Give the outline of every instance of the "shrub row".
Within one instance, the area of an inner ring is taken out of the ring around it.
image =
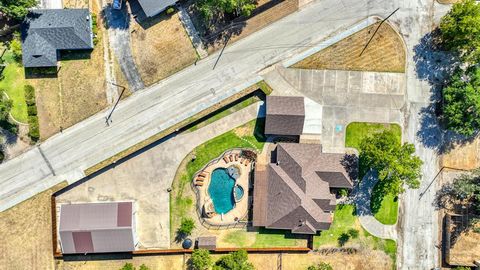
[[[35,97],[35,89],[30,85],[25,85],[24,90],[27,107],[28,120],[29,128],[29,132],[28,134],[32,141],[33,142],[34,142],[38,141],[40,137],[39,126]]]
[[[92,29],[93,39],[93,43],[95,46],[98,42],[99,41],[98,36],[98,29],[97,18],[97,14],[93,13],[91,13],[92,23]]]

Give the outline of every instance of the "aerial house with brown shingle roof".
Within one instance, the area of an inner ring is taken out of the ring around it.
[[[59,232],[59,236],[62,253],[69,254],[82,253],[80,254],[95,253],[126,252],[130,252],[134,250],[136,245],[134,210],[132,202],[110,202],[106,203],[91,203],[69,204],[63,204],[60,209]]]
[[[253,210],[253,226],[274,229],[285,229],[298,234],[315,234],[321,230],[326,230],[330,227],[336,203],[336,199],[333,190],[344,188],[349,189],[353,186],[346,169],[342,164],[344,154],[322,153],[321,145],[314,144],[280,143],[276,148],[276,159],[269,163],[265,171],[255,171]]]

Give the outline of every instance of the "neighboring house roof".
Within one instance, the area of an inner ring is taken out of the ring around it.
[[[47,9],[43,10],[34,10],[30,11],[22,25],[22,49],[23,53],[22,58],[24,67],[49,67],[57,65],[58,55],[59,50],[93,49],[92,23],[90,14],[88,9]]]
[[[331,193],[330,188],[352,188],[352,184],[345,167],[341,164],[345,154],[336,154],[322,153],[321,145],[314,144],[280,143],[276,149],[276,162],[268,164],[266,172],[255,172],[253,211],[253,225],[276,229],[288,229],[293,233],[314,234],[318,231],[328,229],[332,221],[331,211],[335,209],[335,195]]]
[[[305,118],[305,112],[304,97],[278,96],[267,96],[266,101],[266,113],[265,134],[284,135],[301,135],[303,131]]]
[[[134,233],[133,208],[132,202],[114,202],[112,203],[95,203],[65,204],[61,205],[60,212],[59,232],[62,252],[66,254],[73,253],[93,253],[116,252],[126,252],[133,251],[135,246]]]
[[[148,17],[152,17],[158,14],[163,11],[170,6],[171,6],[175,5],[177,1],[175,0],[138,0],[142,8],[142,9],[147,16]]]

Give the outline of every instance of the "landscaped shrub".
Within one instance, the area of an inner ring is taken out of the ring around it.
[[[0,91],[0,121],[8,121],[10,112],[13,105],[13,104],[12,100],[8,99],[4,92],[1,89]]]
[[[173,14],[175,12],[175,8],[174,7],[170,7],[166,9],[166,14],[169,15]]]
[[[344,246],[349,240],[350,239],[350,235],[346,233],[342,233],[339,237],[338,239],[338,243],[340,246]]]
[[[348,192],[347,189],[340,189],[338,194],[342,197],[344,197],[348,196]]]
[[[10,42],[9,44],[9,48],[12,52],[14,60],[18,62],[21,62],[22,58],[22,47],[20,37],[20,35],[17,31],[15,34],[14,32],[13,38]]]
[[[315,265],[312,265],[307,268],[307,270],[333,270],[333,268],[330,264],[323,262],[321,262]]]
[[[354,239],[358,238],[359,234],[359,230],[355,229],[351,228],[353,229],[349,229],[348,231],[348,235],[353,239]]]
[[[181,222],[180,228],[178,229],[178,233],[181,235],[185,236],[190,235],[195,228],[195,224],[193,219],[189,218],[183,218]]]
[[[37,111],[35,97],[35,89],[30,85],[25,85],[24,90],[25,98],[27,105],[28,122],[29,126],[29,130],[28,134],[31,139],[33,143],[39,140],[40,136],[39,128],[39,124],[37,115]]]
[[[27,109],[27,113],[30,117],[31,116],[37,115],[37,110],[36,106],[32,105],[34,106],[28,106]]]
[[[135,268],[132,263],[125,263],[125,265],[119,270],[135,270]]]
[[[92,23],[93,42],[94,46],[95,45],[97,44],[99,40],[98,39],[98,32],[97,15],[95,13],[91,13]]]
[[[28,118],[29,130],[28,134],[32,141],[33,142],[35,142],[39,140],[40,136],[39,128],[38,117],[36,116],[29,116]]]
[[[34,86],[29,85],[25,85],[24,88],[25,99],[28,106],[34,106],[36,102],[35,99],[35,91],[33,87]]]

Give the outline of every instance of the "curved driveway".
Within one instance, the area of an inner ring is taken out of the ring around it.
[[[371,234],[380,238],[397,240],[397,234],[396,225],[386,225],[379,222],[373,215],[371,211],[370,204],[370,200],[373,189],[378,180],[374,173],[369,172],[355,188],[353,196],[354,201],[356,205],[356,209],[361,225]]]

